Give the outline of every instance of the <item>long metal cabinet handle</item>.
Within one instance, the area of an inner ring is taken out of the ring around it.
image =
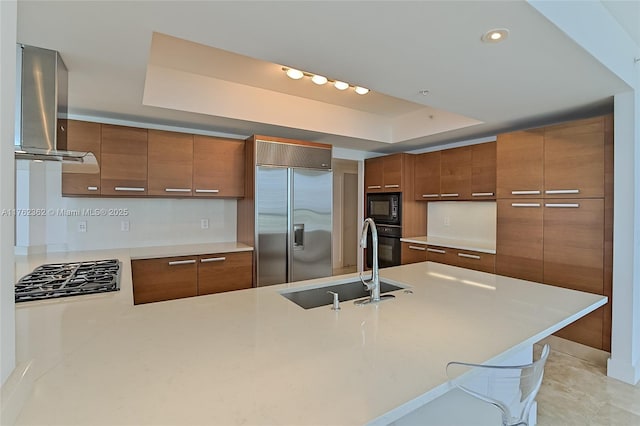
[[[217,189],[196,189],[195,192],[198,193],[217,193],[220,191]]]
[[[427,248],[427,251],[430,252],[442,254],[446,254],[446,251],[444,250],[431,248]]]
[[[470,194],[474,197],[492,196],[494,196],[494,193],[492,192],[479,192],[475,193]]]
[[[372,186],[367,186],[367,189],[380,189],[383,187],[379,185],[370,185]]]
[[[460,195],[457,193],[445,193],[441,194],[441,197],[457,197]]]
[[[145,188],[143,187],[114,187],[115,191],[124,191],[141,192],[145,191]]]
[[[392,184],[388,185],[384,184],[385,188],[398,188],[401,186],[398,184]]]
[[[459,258],[460,257],[474,259],[478,260],[482,258],[481,257],[477,255],[473,255],[462,253],[458,253]]]
[[[193,191],[189,188],[165,188],[165,192],[190,192]]]
[[[539,203],[512,203],[511,206],[514,207],[541,207],[541,204]]]
[[[545,207],[552,208],[579,208],[581,204],[577,203],[545,203]]]
[[[89,186],[88,185],[87,190],[92,191],[97,191],[98,189],[98,187],[96,186]]]
[[[576,194],[580,193],[580,190],[578,189],[561,189],[557,190],[545,190],[545,194],[551,194],[549,195],[556,194]]]
[[[422,198],[433,198],[441,196],[438,194],[422,194]]]
[[[201,259],[200,262],[203,263],[216,262],[225,261],[226,259],[226,257],[216,257],[214,258],[209,258]]]
[[[172,261],[168,262],[168,265],[171,266],[181,265],[190,264],[195,264],[196,262],[195,258],[190,260]]]
[[[417,250],[422,251],[426,251],[426,248],[425,247],[421,247],[417,246],[409,245],[409,249]]]
[[[537,190],[515,190],[510,192],[513,195],[537,195],[541,194],[541,191]]]

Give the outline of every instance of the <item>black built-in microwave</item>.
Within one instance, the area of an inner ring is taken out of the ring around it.
[[[367,194],[367,217],[371,217],[376,223],[401,226],[401,193],[374,193],[372,194]]]

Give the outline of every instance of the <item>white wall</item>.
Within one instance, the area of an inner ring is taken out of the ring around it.
[[[614,236],[612,350],[608,365],[608,375],[632,384],[640,382],[640,83],[640,63],[633,60],[640,57],[640,47],[618,23],[601,2],[554,2],[539,0],[528,0],[529,4],[562,30],[578,44],[629,85],[630,89],[627,93],[616,94],[614,109]]]
[[[16,69],[16,46],[17,2],[2,0],[0,4],[0,211],[6,209],[14,209],[14,155],[13,151],[14,135],[14,120]],[[13,289],[14,275],[14,260],[13,253],[14,231],[14,221],[12,216],[0,215],[0,371],[0,384],[4,385],[15,366],[15,314]]]
[[[15,192],[22,195],[17,198],[17,208],[43,209],[46,215],[29,217],[27,226],[19,224],[16,252],[20,254],[25,254],[48,251],[87,250],[111,248],[232,241],[236,240],[236,200],[128,198],[85,198],[61,196],[61,164],[56,162],[35,163],[28,161],[19,161]],[[209,220],[209,229],[201,229],[201,219]],[[86,222],[86,232],[78,232],[79,222]],[[121,231],[122,221],[129,222],[129,231]]]
[[[483,246],[487,244],[495,246],[496,240],[496,230],[497,216],[496,202],[473,202],[456,201],[452,202],[446,202],[428,203],[427,224],[427,236],[432,237],[459,239],[482,243]]]

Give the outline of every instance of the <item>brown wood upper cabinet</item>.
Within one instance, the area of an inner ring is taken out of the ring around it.
[[[415,156],[414,183],[414,198],[416,201],[433,200],[440,200],[440,171],[441,151],[435,151],[433,152],[423,153]]]
[[[470,146],[465,146],[441,151],[440,164],[440,194],[441,200],[450,200],[471,199],[472,152]]]
[[[544,129],[533,129],[535,130],[521,131],[498,135],[496,153],[497,151],[497,198],[541,198],[543,194],[543,186],[544,178],[543,174],[544,148]]]
[[[193,149],[193,195],[199,197],[233,197],[240,198],[245,196],[245,140],[228,139],[195,135]]]
[[[472,158],[471,167],[471,199],[495,199],[496,195],[496,142],[489,142],[470,146]]]
[[[147,129],[102,124],[102,131],[100,173],[101,177],[101,195],[138,196],[147,195]]]
[[[189,134],[155,130],[148,130],[148,195],[180,197],[188,197],[192,195],[193,155],[193,136]]]
[[[366,192],[402,192],[403,188],[403,157],[409,154],[400,153],[385,156],[367,159],[365,161],[365,188]]]
[[[590,119],[577,121],[545,128],[544,145],[544,198],[604,198],[604,180],[605,120],[605,116]]]
[[[602,116],[542,128],[499,135],[497,149],[497,188],[498,198],[604,198],[605,133],[610,117]]]
[[[101,123],[96,123],[72,120],[67,120],[67,144],[64,149],[73,151],[92,152],[96,158],[97,162],[101,167]],[[62,195],[99,195],[101,183],[100,180],[100,173],[62,173]]]
[[[490,142],[415,155],[414,186],[414,200],[418,201],[452,200],[472,200],[495,199],[496,187],[496,142]]]

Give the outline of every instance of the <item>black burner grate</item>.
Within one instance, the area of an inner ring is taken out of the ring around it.
[[[20,302],[68,296],[106,292],[119,290],[119,284],[120,262],[116,259],[66,263],[49,264],[41,265],[29,274],[21,278],[15,286],[15,301]]]

